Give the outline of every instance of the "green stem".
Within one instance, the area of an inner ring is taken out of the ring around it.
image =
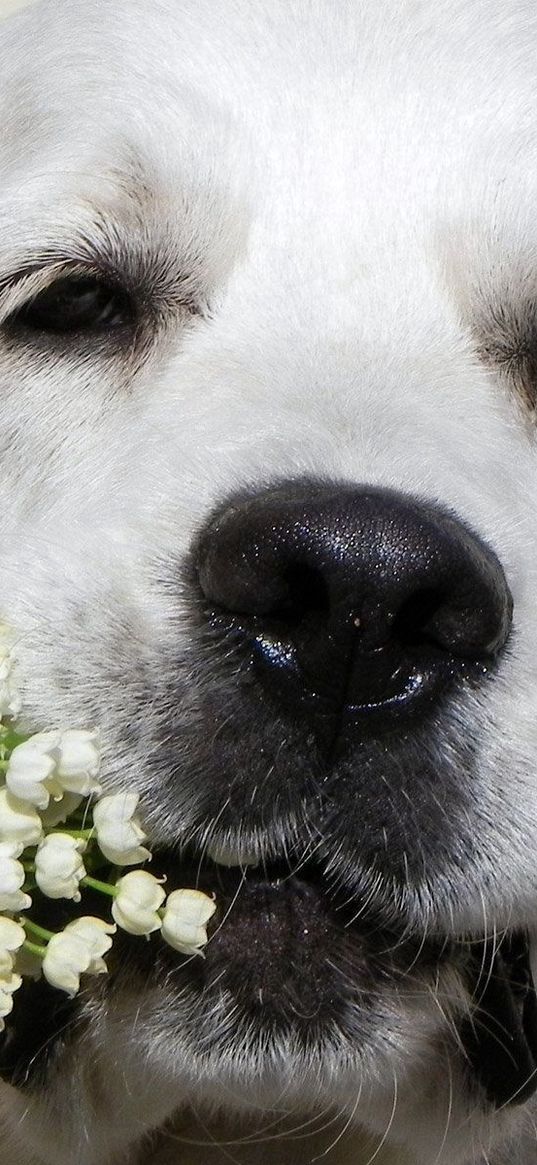
[[[89,839],[95,836],[95,827],[84,829],[72,829],[65,827],[58,828],[53,831],[64,833],[75,838]]]
[[[115,886],[92,877],[87,874],[81,881],[81,885],[89,887],[114,898],[119,893],[118,888]]]
[[[38,956],[39,958],[43,958],[46,953],[46,947],[32,942],[30,940],[26,940],[23,944],[22,949],[26,950],[31,953]]]
[[[25,916],[19,916],[19,921],[24,928],[31,931],[37,936],[48,942],[52,938],[54,933],[40,926]]]

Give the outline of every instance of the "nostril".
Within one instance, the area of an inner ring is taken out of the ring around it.
[[[417,592],[405,600],[396,614],[390,630],[390,639],[406,649],[420,648],[424,646],[434,645],[440,647],[446,647],[440,641],[434,630],[434,621],[436,617],[446,604],[448,597],[445,591],[439,588],[426,588]]]
[[[429,707],[457,678],[479,676],[491,666],[508,639],[513,603],[501,565],[491,548],[447,510],[394,492],[371,487],[323,486],[299,482],[275,487],[233,502],[211,517],[193,548],[193,561],[198,583],[220,631],[233,632],[234,640],[244,647],[244,675],[257,677],[269,692],[292,707],[319,717],[345,707],[358,717],[384,716],[386,725],[415,709]]]
[[[283,586],[281,600],[265,613],[266,617],[292,630],[298,629],[303,623],[326,625],[331,613],[331,598],[326,579],[319,569],[308,564],[292,562],[282,569],[281,578]],[[386,641],[405,649],[416,649],[432,645],[447,649],[434,630],[434,619],[450,601],[445,589],[435,588],[424,588],[407,598],[396,613],[391,625],[387,619],[386,632]],[[367,639],[371,626],[367,613],[362,613],[362,602],[356,594],[353,606],[355,611],[349,610],[348,633],[358,630]]]

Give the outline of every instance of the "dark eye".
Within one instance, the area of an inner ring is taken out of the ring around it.
[[[67,276],[57,280],[14,314],[9,321],[11,325],[51,333],[105,332],[131,326],[135,323],[136,313],[134,303],[124,290],[96,276],[82,276]]]

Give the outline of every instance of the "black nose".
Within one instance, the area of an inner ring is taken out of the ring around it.
[[[377,727],[430,706],[454,679],[485,671],[508,639],[513,604],[502,568],[494,552],[448,510],[387,489],[295,481],[240,498],[213,515],[200,536],[195,555],[198,575],[213,623],[245,646],[250,683],[252,672],[267,686],[270,693],[296,710],[332,715],[337,708]]]

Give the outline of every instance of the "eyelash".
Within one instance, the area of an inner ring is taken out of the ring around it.
[[[12,331],[19,330],[63,336],[91,332],[95,334],[132,330],[137,322],[138,308],[135,298],[112,276],[96,268],[75,263],[59,263],[22,274],[0,285],[0,325]]]

